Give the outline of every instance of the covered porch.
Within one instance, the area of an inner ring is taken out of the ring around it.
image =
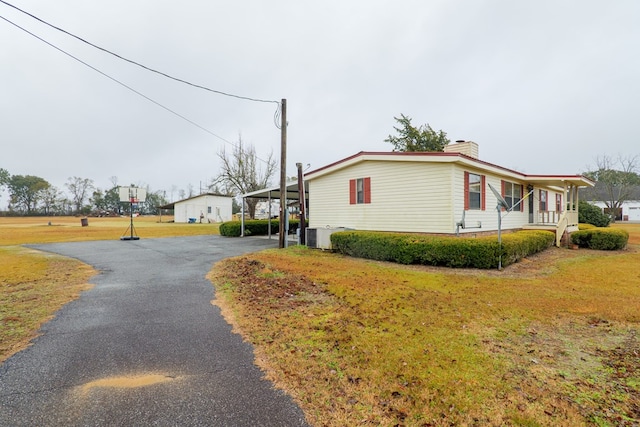
[[[555,236],[555,246],[560,246],[564,236],[578,230],[579,215],[578,208],[579,201],[578,190],[581,187],[590,187],[594,185],[594,182],[584,177],[544,176],[530,176],[528,179],[529,188],[533,190],[529,194],[530,199],[526,205],[529,209],[529,223],[523,226],[522,229],[537,230],[546,230],[554,232]],[[562,199],[558,206],[553,210],[549,209],[543,210],[536,206],[535,199],[535,188],[552,188],[562,194]]]

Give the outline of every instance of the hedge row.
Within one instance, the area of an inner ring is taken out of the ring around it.
[[[590,228],[584,229],[580,226],[578,231],[571,233],[571,241],[580,247],[598,250],[619,250],[625,248],[627,244],[629,236],[628,231],[616,228]]]
[[[252,236],[265,235],[269,235],[269,220],[245,220],[245,236],[254,235]],[[230,237],[239,237],[241,234],[241,221],[230,221],[220,224],[219,230],[220,235]],[[296,233],[296,231],[299,226],[299,220],[290,219],[289,222],[289,233]],[[279,219],[271,219],[271,233],[275,234],[279,233]]]
[[[477,238],[448,237],[381,232],[353,231],[344,231],[331,234],[332,248],[341,254],[362,258],[406,264],[414,264],[463,268],[476,268],[489,269],[498,267],[501,253],[503,267],[516,262],[522,258],[549,248],[555,241],[555,234],[545,231],[523,231],[502,235],[502,253],[496,235]]]

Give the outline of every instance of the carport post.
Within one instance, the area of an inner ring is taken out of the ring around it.
[[[302,246],[306,244],[306,238],[305,234],[306,226],[306,199],[305,188],[303,178],[302,163],[296,163],[297,168],[298,172],[298,183],[299,205],[300,220],[299,225],[299,242]]]
[[[245,208],[244,210],[245,203],[245,199],[243,196],[242,200],[241,209],[241,232],[240,237],[244,237],[245,225]]]
[[[272,207],[271,200],[272,202],[271,195],[271,191],[269,191],[268,196],[268,237],[270,240],[272,236],[271,227],[271,219],[272,221],[271,214]]]

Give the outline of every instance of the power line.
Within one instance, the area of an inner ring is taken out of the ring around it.
[[[0,15],[0,18],[53,48],[68,56],[140,96],[211,135],[238,149],[238,144],[230,141],[216,134],[197,123],[142,93],[73,55],[4,17]],[[223,95],[250,101],[266,103],[276,103],[277,107],[274,116],[274,122],[276,127],[280,129],[279,121],[281,106],[280,102],[276,101],[263,100],[229,94],[211,89],[185,81],[155,70],[122,57],[116,54],[85,41],[78,37],[46,22],[2,0],[0,2],[16,9],[34,18],[35,19],[84,42],[100,50],[102,50],[128,62],[132,63],[150,71],[157,73],[169,78],[192,86]],[[264,163],[269,164],[270,162],[257,156],[255,157]]]
[[[236,95],[213,89],[178,78],[149,67],[137,62],[124,57],[109,50],[99,46],[71,33],[44,20],[9,3],[3,0],[0,0],[0,2],[21,12],[46,25],[72,37],[97,49],[114,56],[120,59],[140,67],[151,72],[161,75],[168,78],[194,87],[218,94],[243,100],[265,103],[275,103],[279,105],[279,101],[261,99]]]
[[[53,48],[77,61],[129,90],[182,119],[204,131],[221,140],[234,146],[237,145],[216,134],[193,121],[147,96],[128,85],[105,73],[93,66],[42,38],[17,24],[2,16],[0,18],[48,45]]]

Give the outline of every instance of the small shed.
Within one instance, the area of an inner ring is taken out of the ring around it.
[[[174,221],[177,223],[202,222],[211,223],[218,223],[232,220],[232,197],[220,195],[212,193],[207,193],[174,202],[160,207],[163,209],[174,209]]]

